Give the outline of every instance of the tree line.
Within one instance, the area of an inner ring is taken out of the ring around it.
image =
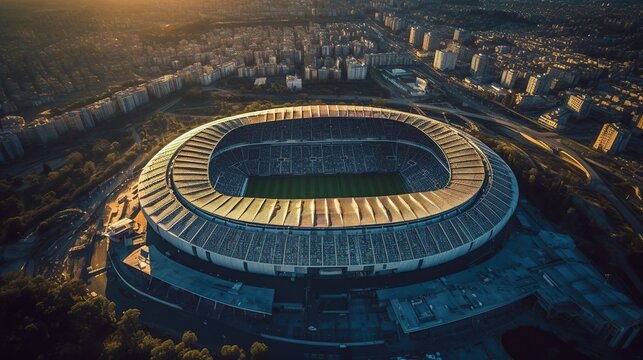
[[[239,345],[224,345],[217,354],[213,354],[206,348],[197,347],[198,339],[194,332],[186,331],[178,341],[158,338],[142,327],[139,319],[140,311],[136,309],[129,309],[119,316],[115,310],[115,304],[102,296],[89,296],[83,283],[77,280],[59,282],[39,276],[30,278],[16,273],[0,277],[0,349],[3,359],[143,359],[166,360],[264,360],[269,358],[268,348],[265,344],[258,342],[253,343],[249,354]]]

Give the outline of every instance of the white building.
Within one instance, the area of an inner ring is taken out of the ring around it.
[[[436,69],[442,71],[454,70],[456,65],[457,58],[457,54],[453,52],[444,51],[440,50],[435,51],[435,56],[433,66]]]
[[[128,113],[132,111],[136,108],[136,104],[133,96],[129,89],[127,89],[115,93],[114,96],[116,100],[121,112]]]
[[[379,53],[365,54],[364,58],[365,60],[365,64],[369,66],[380,66],[403,65],[411,65],[412,61],[410,57],[406,55],[397,53],[390,52],[392,53]]]
[[[285,82],[286,80],[286,85],[289,89],[294,90],[298,90],[302,89],[302,80],[300,77],[293,75],[286,75]]]
[[[502,86],[508,89],[512,89],[514,87],[518,77],[518,73],[516,70],[512,69],[505,69],[502,73],[500,82]]]
[[[317,70],[318,80],[321,81],[328,81],[329,79],[329,69],[325,67],[321,67],[321,68]]]
[[[233,61],[228,61],[219,66],[219,67],[221,74],[221,78],[224,78],[233,75],[237,67],[235,62]]]
[[[86,107],[95,123],[99,123],[106,120],[113,118],[115,116],[117,104],[109,98],[105,98],[94,103]]]
[[[149,93],[156,98],[162,98],[181,89],[182,87],[182,82],[181,77],[175,74],[170,74],[152,80],[145,85]]]
[[[438,49],[440,45],[440,41],[439,37],[435,34],[433,34],[430,32],[426,32],[424,35],[423,39],[422,50],[427,51],[432,51]]]
[[[367,75],[368,69],[367,65],[359,61],[353,57],[346,58],[346,64],[347,80],[362,80],[366,79]]]
[[[418,47],[421,45],[423,38],[423,32],[420,28],[416,26],[411,26],[409,32],[409,44],[414,47]]]
[[[314,81],[318,80],[318,76],[317,69],[314,67],[310,65],[308,65],[304,70],[304,80],[309,81]]]
[[[603,125],[602,129],[597,137],[593,146],[594,149],[610,154],[617,154],[625,150],[631,137],[630,131],[616,123],[608,123]]]
[[[490,57],[486,54],[480,53],[473,55],[470,68],[470,72],[472,76],[476,77],[480,77],[484,75],[488,70],[491,62]]]

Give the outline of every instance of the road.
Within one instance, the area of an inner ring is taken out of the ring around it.
[[[26,241],[22,240],[14,244],[9,245],[2,249],[2,258],[13,263],[5,269],[10,270],[24,269],[28,274],[34,275],[44,273],[50,275],[60,275],[64,264],[69,254],[69,249],[75,245],[80,236],[101,213],[102,207],[107,199],[115,193],[121,190],[122,185],[137,176],[140,171],[134,171],[145,157],[145,154],[140,154],[127,169],[115,174],[103,182],[86,195],[68,204],[67,208],[83,209],[84,215],[70,226],[68,230],[53,239],[38,239],[34,241]],[[179,101],[181,97],[175,97],[162,104],[148,114],[148,116],[159,112],[164,112]],[[141,141],[135,126],[130,126],[131,131],[136,143]],[[47,247],[42,246],[42,241],[53,240]]]
[[[437,106],[422,104],[414,104],[412,105],[425,109],[445,112],[491,122],[512,130],[519,134],[523,133],[546,144],[552,148],[567,153],[581,165],[589,175],[587,188],[606,197],[629,224],[640,237],[643,232],[643,225],[639,220],[623,202],[621,199],[616,196],[592,165],[582,156],[573,149],[563,143],[563,139],[559,134],[552,132],[545,132],[532,128],[530,123],[527,123],[523,120],[509,119],[504,115],[490,109],[477,100],[463,93],[461,89],[453,89],[450,82],[442,82],[443,85],[450,94],[459,98],[481,113],[476,113]],[[434,71],[426,69],[424,73],[428,76],[436,76]],[[428,65],[424,64],[427,69]]]

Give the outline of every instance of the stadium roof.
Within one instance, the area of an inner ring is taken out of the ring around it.
[[[188,137],[179,138],[177,151],[171,167],[174,191],[187,203],[210,215],[248,223],[277,226],[317,228],[366,226],[411,221],[434,216],[464,205],[473,199],[481,188],[485,178],[485,170],[481,156],[476,146],[446,124],[417,115],[392,110],[340,105],[323,105],[285,108],[255,112],[216,121],[189,133]],[[235,128],[247,125],[275,121],[331,117],[380,118],[394,120],[415,126],[438,145],[444,153],[451,177],[447,186],[438,190],[405,194],[368,197],[309,199],[278,199],[229,196],[219,192],[211,185],[208,166],[213,152],[220,139]]]
[[[344,267],[349,271],[408,271],[443,263],[474,250],[496,235],[505,225],[515,210],[518,200],[518,185],[511,171],[498,155],[478,140],[443,123],[420,115],[385,109],[344,105],[319,105],[273,109],[243,114],[214,121],[187,132],[168,144],[147,163],[139,178],[138,194],[142,210],[152,228],[173,245],[204,260],[237,270],[269,274],[290,273],[313,267]],[[437,190],[398,195],[351,198],[294,199],[273,199],[230,196],[217,191],[211,183],[209,167],[213,152],[225,135],[246,125],[312,118],[388,119],[413,126],[435,143],[433,152],[441,151],[450,177]]]

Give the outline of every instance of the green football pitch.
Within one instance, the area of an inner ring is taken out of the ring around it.
[[[397,173],[373,173],[369,174],[345,174],[323,175],[287,175],[271,176],[249,177],[244,197],[272,198],[290,198],[294,199],[317,198],[360,197],[400,194],[407,193],[407,188],[401,176]]]

